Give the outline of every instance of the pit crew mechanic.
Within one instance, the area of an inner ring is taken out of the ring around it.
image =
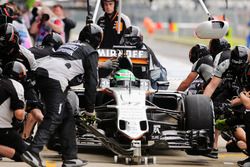
[[[24,161],[32,166],[42,166],[42,163],[38,153],[42,151],[44,145],[48,142],[51,134],[54,134],[55,130],[60,126],[60,135],[62,143],[62,151],[63,167],[74,166],[82,166],[87,164],[87,161],[77,159],[77,153],[75,127],[75,123],[73,113],[65,110],[66,96],[69,85],[70,86],[82,83],[82,80],[77,82],[74,79],[80,76],[84,75],[85,84],[84,82],[86,101],[86,105],[85,107],[86,111],[85,116],[87,121],[90,120],[92,121],[95,117],[94,107],[96,95],[97,77],[98,54],[95,49],[99,46],[103,36],[103,32],[101,28],[94,24],[87,24],[80,33],[77,41],[70,42],[63,45],[54,53],[44,58],[39,64],[38,68],[36,69],[37,77],[37,84],[45,103],[46,111],[44,121],[39,126],[33,142],[25,153],[21,156]]]
[[[97,24],[102,28],[104,33],[104,37],[102,42],[100,46],[100,48],[106,48],[110,49],[114,46],[112,45],[119,45],[120,43],[120,41],[123,35],[125,30],[131,25],[130,20],[125,14],[121,13],[120,33],[119,35],[118,32],[118,16],[119,14],[117,10],[118,6],[118,0],[101,0],[101,5],[104,12],[105,12],[103,16],[98,19]]]
[[[157,89],[157,85],[156,82],[159,81],[167,81],[167,72],[166,68],[162,66],[154,53],[143,41],[143,36],[141,32],[139,27],[135,26],[129,26],[125,31],[123,36],[121,40],[121,45],[132,46],[136,46],[137,49],[143,49],[147,51],[149,56],[149,71],[144,71],[141,69],[133,69],[133,72],[137,78],[143,79],[150,79],[152,88]]]
[[[236,95],[236,93],[233,89],[233,85],[237,85],[236,78],[236,69],[232,66],[230,62],[230,56],[237,57],[241,56],[241,52],[238,51],[238,47],[235,47],[232,51],[229,49],[230,45],[221,41],[216,41],[219,43],[223,46],[224,44],[224,51],[223,51],[216,55],[214,62],[214,73],[211,80],[207,86],[204,91],[204,95],[206,95],[212,98],[215,107],[215,114],[217,117],[220,111],[216,109],[223,103],[227,102],[227,101],[232,99],[232,97]],[[217,150],[219,132],[217,131],[216,130],[214,146],[214,150],[207,156],[214,158],[218,158],[218,148]]]
[[[63,41],[60,35],[56,33],[53,32],[48,34],[43,38],[42,45],[40,46],[29,48],[29,52],[30,51],[34,54],[35,60],[36,58],[37,63],[39,63],[39,59],[47,56],[51,54],[57,50],[63,43]],[[25,124],[23,129],[22,138],[26,140],[25,141],[30,143],[32,140],[32,135],[31,137],[32,131],[33,129],[38,120],[31,115],[33,114],[29,114],[26,119]]]
[[[250,98],[249,94],[250,82],[250,78],[249,74],[250,70],[250,65],[248,64],[245,71],[245,76],[240,76],[239,74],[239,77],[242,77],[242,81],[245,82],[244,86],[245,86],[242,90],[242,87],[239,91],[239,95],[238,93],[241,103],[245,106],[246,110],[244,116],[244,122],[246,135],[246,139],[247,149],[248,157],[245,159],[237,162],[238,166],[249,166],[250,164],[250,159],[249,155],[250,151],[250,120],[249,122],[250,116],[249,110],[250,108]]]
[[[3,70],[3,75],[0,76],[0,92],[1,96],[0,101],[0,155],[11,159],[15,161],[21,161],[20,155],[27,149],[27,146],[22,139],[12,124],[14,118],[19,121],[23,121],[25,117],[25,112],[24,108],[25,104],[24,97],[24,89],[21,83],[25,79],[26,75],[26,69],[24,65],[19,62],[14,61],[7,63]]]
[[[211,78],[213,70],[213,57],[211,56],[207,47],[201,44],[195,44],[197,45],[193,46],[189,52],[189,59],[191,63],[193,63],[192,69],[190,73],[188,75],[186,79],[181,82],[177,89],[177,91],[185,91],[197,77],[201,78],[203,82],[203,84],[202,88],[199,88],[202,90],[198,90],[198,92],[201,91],[203,92],[203,90],[207,84],[208,84]]]
[[[18,61],[22,63],[26,68],[28,70],[27,75],[27,79],[22,82],[23,85],[25,90],[25,99],[27,102],[26,107],[27,111],[29,111],[37,121],[41,122],[43,119],[43,115],[41,111],[42,106],[36,93],[34,89],[33,79],[33,75],[32,71],[37,67],[36,61],[33,54],[28,50],[19,44],[19,37],[18,33],[13,25],[9,23],[5,23],[5,24],[0,25],[0,56],[0,67],[6,66],[5,65],[9,62],[14,61]]]

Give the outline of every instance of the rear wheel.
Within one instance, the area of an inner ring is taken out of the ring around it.
[[[209,97],[202,95],[191,95],[186,97],[184,101],[185,105],[185,111],[186,119],[185,123],[186,127],[186,130],[201,130],[203,129],[208,130],[208,140],[205,138],[201,138],[197,140],[197,145],[192,145],[192,149],[186,149],[186,153],[192,155],[203,155],[208,153],[212,151],[214,140],[214,117],[213,108]]]

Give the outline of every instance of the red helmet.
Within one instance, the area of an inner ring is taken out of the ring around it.
[[[118,0],[101,0],[101,5],[104,12],[104,2],[115,2],[115,10],[117,10],[118,4]]]

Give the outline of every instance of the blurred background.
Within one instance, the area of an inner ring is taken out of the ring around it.
[[[197,25],[199,23],[208,19],[198,0],[122,0],[122,12],[129,16],[133,25],[141,26],[145,36],[154,36],[152,37],[163,39],[193,44],[193,39],[199,40],[194,35],[194,29]],[[246,44],[246,37],[248,36],[250,29],[250,0],[204,0],[205,3],[210,13],[217,19],[226,19],[230,25],[230,29],[226,37],[230,41],[232,45],[241,44]],[[71,38],[75,39],[81,29],[85,24],[85,20],[87,13],[86,8],[87,4],[86,0],[40,0],[43,5],[52,6],[58,3],[64,6],[66,15],[77,22],[76,28],[71,31],[72,34]],[[34,0],[27,0],[24,4],[24,0],[11,0],[22,6],[36,2]],[[92,12],[95,6],[96,0],[90,0]],[[101,8],[99,8],[98,16],[103,14]],[[206,40],[201,42],[207,43]],[[7,2],[5,1],[1,0],[1,2]]]

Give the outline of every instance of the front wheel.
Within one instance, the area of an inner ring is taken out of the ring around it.
[[[192,148],[188,149],[186,149],[186,153],[192,155],[203,155],[211,152],[212,148],[213,148],[214,138],[214,117],[213,106],[209,97],[202,95],[190,95],[185,97],[184,101],[185,109],[185,113],[186,119],[185,124],[186,130],[201,130],[203,129],[208,131],[208,133],[207,138],[196,139],[198,140],[197,145],[192,145]]]

